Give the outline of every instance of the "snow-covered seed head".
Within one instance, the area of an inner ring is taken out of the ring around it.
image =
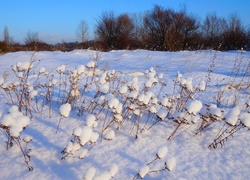
[[[225,122],[228,124],[232,126],[235,126],[238,120],[240,113],[240,109],[237,107],[232,108],[230,111],[229,111],[227,115],[225,115]]]
[[[90,167],[92,168],[89,168],[84,176],[84,178],[82,179],[87,180],[92,180],[94,177],[96,173],[96,169],[94,167]]]
[[[88,151],[89,150],[84,148],[82,149],[81,149],[79,154],[79,158],[82,159],[87,155]]]
[[[66,66],[64,65],[60,65],[62,66],[57,67],[56,71],[60,74],[65,72],[66,68]]]
[[[61,105],[59,109],[59,111],[60,115],[66,118],[68,117],[71,110],[71,104],[67,103],[62,105]]]
[[[28,135],[24,137],[23,140],[25,143],[28,143],[33,140],[33,137],[32,137]]]
[[[240,114],[240,118],[239,116],[241,122],[245,125],[243,126],[246,126],[250,131],[250,113],[244,113]]]
[[[119,90],[118,90],[120,94],[123,94],[127,92],[128,88],[126,85],[124,85],[120,87]]]
[[[167,170],[171,171],[175,168],[176,164],[176,159],[177,158],[173,157],[169,159],[165,162],[165,166]]]
[[[95,62],[93,61],[89,61],[86,65],[87,68],[94,68],[95,66]]]
[[[198,100],[192,100],[194,101],[190,101],[186,104],[185,108],[188,112],[189,113],[195,115],[197,114],[195,113],[197,113],[201,110],[202,106],[202,102]]]
[[[168,114],[168,110],[165,108],[161,108],[157,113],[157,117],[161,119],[162,120],[166,119],[165,118]]]
[[[161,159],[166,156],[167,152],[168,152],[168,148],[166,146],[162,146],[164,147],[159,148],[156,155],[158,159]]]
[[[100,91],[102,93],[107,94],[109,91],[109,87],[110,89],[109,84],[110,83],[106,83],[102,85],[101,84]]]
[[[39,74],[42,74],[46,72],[46,71],[45,67],[41,67],[39,71]]]
[[[138,174],[140,177],[141,178],[143,179],[148,173],[150,169],[149,166],[145,166],[141,168]]]
[[[110,167],[109,172],[112,178],[113,177],[118,173],[119,168],[117,164],[114,164]]]
[[[96,116],[92,114],[88,114],[90,115],[87,115],[86,120],[86,125],[89,127],[93,127],[93,125],[94,125],[96,120]]]
[[[109,130],[105,135],[105,139],[108,140],[113,140],[115,138],[115,134],[114,130]]]
[[[83,128],[78,127],[73,130],[73,135],[79,137],[81,135],[82,129]]]

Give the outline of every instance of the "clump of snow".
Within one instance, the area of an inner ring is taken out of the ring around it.
[[[105,139],[108,140],[113,140],[115,138],[115,134],[114,129],[113,131],[112,129],[108,131],[105,135]]]
[[[95,132],[92,132],[91,137],[90,135],[90,140],[88,140],[92,143],[96,143],[99,137],[99,133]]]
[[[238,117],[240,113],[240,109],[237,107],[235,107],[231,109],[225,117],[226,121],[225,119],[225,122],[230,125],[235,126],[238,120]]]
[[[30,143],[28,142],[32,141],[33,137],[32,137],[28,135],[26,135],[23,139],[23,141],[26,143]]]
[[[59,65],[61,66],[57,67],[56,71],[60,74],[65,72],[66,68],[66,66],[64,65]]]
[[[162,120],[166,119],[165,118],[168,114],[168,110],[165,108],[161,108],[157,113],[156,115]]]
[[[87,115],[86,120],[86,125],[89,127],[94,127],[96,123],[95,120],[96,122],[96,116],[92,114],[88,114],[90,115]]]
[[[84,73],[85,71],[85,66],[83,65],[79,65],[77,68],[77,74],[80,75]]]
[[[190,101],[186,104],[185,108],[190,114],[194,114],[195,115],[201,110],[202,106],[202,102],[198,100],[191,100],[193,101]]]
[[[84,126],[82,129],[81,136],[80,134],[79,140],[80,138],[80,143],[82,146],[88,142],[89,142],[91,135],[93,131],[92,128],[88,127],[89,126]]]
[[[169,159],[165,162],[166,168],[170,171],[171,171],[175,168],[176,164],[176,159],[177,158],[173,157]]]
[[[106,84],[101,85],[100,89],[100,93],[101,92],[105,94],[107,94],[109,91],[109,83],[104,83]]]
[[[0,123],[2,126],[9,127],[9,132],[11,137],[17,138],[25,127],[29,125],[30,121],[30,118],[26,116],[25,116],[19,111],[17,106],[11,106],[8,111],[10,113],[5,115],[1,118]]]
[[[79,157],[81,159],[82,159],[87,155],[88,151],[88,149],[83,148],[80,150]]]
[[[82,129],[81,127],[78,127],[73,130],[73,135],[79,137],[81,135]]]
[[[82,178],[85,180],[92,180],[94,177],[96,173],[96,168],[92,167],[88,169],[84,177]]]
[[[244,113],[240,114],[240,118],[239,116],[241,122],[245,125],[243,126],[246,126],[249,130],[250,128],[250,113]]]
[[[142,178],[143,179],[148,173],[150,169],[149,166],[145,166],[141,168],[138,174],[139,174],[140,178]]]
[[[109,172],[112,178],[118,173],[119,168],[117,164],[114,164],[110,167]]]
[[[204,91],[206,87],[206,82],[205,81],[201,81],[199,85],[198,84],[198,88],[200,91]]]
[[[122,94],[126,93],[128,89],[129,88],[125,85],[121,86],[119,89],[119,93]]]
[[[93,61],[89,61],[86,65],[86,67],[90,68],[94,68],[95,66],[95,62]]]
[[[45,67],[41,67],[39,71],[39,74],[44,74],[46,72],[46,68]]]
[[[59,109],[59,111],[60,115],[66,118],[68,117],[71,110],[71,104],[67,103],[62,105],[61,105]]]
[[[168,149],[166,146],[162,146],[164,147],[159,148],[156,155],[157,155],[157,158],[161,159],[167,155]]]
[[[113,98],[109,100],[108,103],[108,107],[111,109],[116,109],[117,108],[119,104],[119,100],[117,98]]]
[[[33,62],[18,62],[16,65],[17,71],[20,72],[27,71],[33,68]]]

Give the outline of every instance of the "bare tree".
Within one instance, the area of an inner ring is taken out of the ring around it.
[[[9,35],[8,27],[6,26],[5,25],[4,31],[3,35],[4,33],[4,42],[6,43],[7,47],[10,45],[11,41],[11,39]]]
[[[128,15],[129,14],[123,14],[116,17],[113,12],[108,12],[110,13],[104,13],[100,18],[95,32],[97,36],[97,42],[98,40],[103,50],[120,49],[128,48],[130,44],[132,35],[132,31],[134,27],[133,21],[131,19]]]
[[[87,22],[83,20],[82,20],[77,27],[77,30],[76,31],[78,39],[80,39],[80,43],[81,43],[83,49],[83,47],[84,43],[84,41],[85,43],[88,38],[88,32],[89,28]]]
[[[170,28],[173,21],[173,16],[174,12],[171,10],[166,9],[166,10],[159,6],[155,6],[152,10],[145,13],[144,18],[144,40],[150,49],[159,50],[167,50],[167,46],[166,44],[167,40],[166,37],[167,33]]]
[[[226,50],[240,49],[244,47],[247,43],[247,35],[244,28],[242,23],[240,19],[237,14],[231,14],[228,19],[225,26],[225,29],[222,35],[223,37],[223,48]]]
[[[205,48],[210,48],[215,49],[219,48],[220,45],[222,41],[222,34],[225,28],[225,20],[222,18],[216,17],[218,16],[214,13],[212,14],[208,14],[205,19],[203,23],[201,28],[202,32],[203,40]]]

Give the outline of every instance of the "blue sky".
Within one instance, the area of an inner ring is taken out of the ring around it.
[[[28,31],[34,32],[38,32],[40,39],[48,43],[52,43],[66,41],[77,41],[76,29],[81,20],[85,20],[90,26],[90,31],[92,31],[96,25],[96,22],[102,13],[108,11],[114,11],[115,14],[126,13],[142,13],[153,8],[153,5],[160,5],[166,8],[170,8],[175,10],[179,10],[181,5],[186,4],[188,13],[194,14],[202,20],[209,13],[216,13],[219,17],[223,17],[227,18],[231,13],[237,13],[244,25],[250,27],[250,0],[1,0],[0,15],[0,40],[2,40],[4,27],[7,26],[10,34],[16,42],[22,43]]]

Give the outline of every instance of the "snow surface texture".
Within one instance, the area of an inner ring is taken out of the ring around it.
[[[113,175],[115,179],[132,179],[138,173],[146,179],[248,179],[250,175],[250,136],[247,128],[243,128],[227,141],[224,147],[211,150],[207,148],[221,127],[219,123],[215,124],[199,135],[194,135],[197,129],[191,128],[178,135],[168,142],[167,138],[175,128],[174,123],[167,119],[167,107],[154,106],[151,99],[152,108],[148,108],[162,120],[135,140],[134,135],[129,134],[129,126],[117,131],[115,129],[105,132],[110,133],[108,140],[99,138],[96,143],[91,149],[81,148],[81,157],[84,159],[72,158],[61,160],[60,153],[68,144],[73,132],[74,136],[80,136],[82,143],[96,139],[99,133],[101,137],[102,123],[101,119],[105,114],[100,113],[97,119],[88,113],[78,116],[77,111],[73,108],[66,107],[63,111],[59,112],[60,105],[53,101],[52,110],[52,119],[48,115],[49,109],[45,107],[42,114],[36,113],[27,126],[21,133],[21,138],[28,141],[33,138],[29,145],[31,149],[31,164],[35,170],[29,172],[24,163],[22,155],[14,145],[8,152],[5,148],[6,135],[0,130],[0,161],[1,179],[93,179],[109,178]],[[216,98],[219,90],[224,90],[219,106],[224,112],[225,121],[231,124],[236,124],[240,121],[249,127],[249,113],[239,115],[238,120],[233,117],[238,113],[230,111],[236,105],[243,112],[249,102],[249,89],[233,87],[228,85],[231,79],[235,82],[248,82],[249,75],[239,70],[237,78],[232,71],[236,58],[242,67],[248,67],[250,53],[240,51],[224,52],[212,51],[154,52],[143,50],[125,51],[114,51],[101,53],[100,65],[108,64],[108,69],[113,69],[130,82],[129,88],[122,83],[118,90],[121,95],[131,93],[127,96],[138,96],[138,86],[151,87],[155,80],[166,82],[167,87],[162,89],[163,94],[171,95],[173,88],[172,80],[176,77],[178,70],[185,78],[181,83],[191,91],[195,90],[196,85],[203,91],[194,98],[201,101],[204,109],[207,109],[205,104],[216,104]],[[37,52],[36,59],[41,61],[36,68],[36,73],[45,74],[56,71],[60,74],[68,73],[76,68],[78,74],[87,74],[89,69],[94,67],[95,63],[88,58],[96,52],[85,50],[68,52]],[[11,65],[17,65],[20,72],[36,66],[28,63],[34,52],[16,52],[0,56],[0,83],[8,87],[10,78],[6,80],[4,75],[11,73]],[[112,110],[116,110],[117,104],[116,96],[107,98],[105,93],[113,86],[110,82],[108,85],[105,78],[101,96],[94,100],[101,106],[106,100]],[[1,92],[0,97],[1,119],[5,118],[11,105],[6,105],[6,100]],[[190,112],[198,116],[201,105],[197,100],[194,106],[186,106]],[[210,75],[211,80],[208,85],[205,85],[208,69],[213,60],[215,65]],[[149,170],[162,169],[166,161],[170,171],[146,174]],[[60,127],[59,133],[55,134],[56,127],[61,115],[68,118]],[[156,153],[163,158],[158,160],[146,167],[145,164],[154,158]],[[221,116],[221,111],[212,106],[209,111]],[[142,103],[149,104],[146,94],[141,97]],[[164,74],[162,79],[156,77],[154,71]],[[170,101],[159,99],[158,101],[168,106]],[[43,92],[33,93],[34,100],[42,93],[47,95]],[[98,134],[91,137],[93,127]],[[167,150],[163,148],[158,152],[159,148],[167,146]],[[149,70],[145,78],[145,70]],[[35,80],[37,77],[29,77]],[[148,81],[140,81],[144,78]],[[141,85],[140,82],[147,82]],[[136,114],[140,113],[137,109]]]

